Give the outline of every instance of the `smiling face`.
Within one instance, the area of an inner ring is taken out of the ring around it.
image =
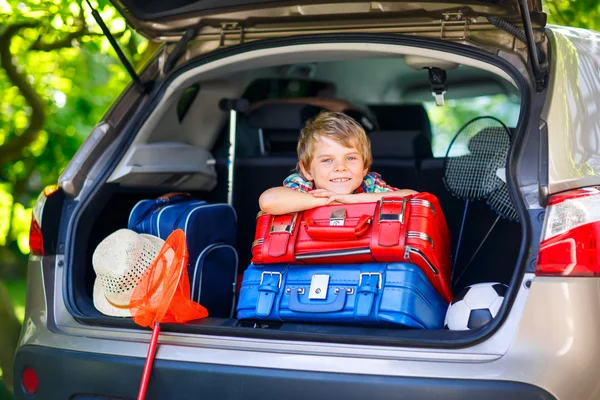
[[[327,137],[319,136],[314,143],[313,156],[311,161],[307,168],[300,162],[300,167],[304,176],[309,180],[314,181],[316,189],[325,189],[337,194],[351,194],[361,185],[368,170],[365,166],[364,158],[360,152],[356,147],[346,147],[339,143]]]

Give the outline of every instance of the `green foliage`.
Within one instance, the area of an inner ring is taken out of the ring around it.
[[[0,0],[0,39],[14,26],[23,25],[10,39],[11,62],[40,100],[43,122],[31,141],[0,162],[0,244],[11,251],[24,254],[28,253],[28,234],[31,209],[40,191],[47,185],[56,183],[60,174],[88,134],[130,80],[110,45],[91,15],[91,11],[84,2],[65,0]],[[17,85],[5,68],[0,68],[0,147],[22,137],[36,115],[36,108],[27,97],[23,88]],[[116,37],[125,53],[133,63],[147,56],[148,42],[128,28],[125,21],[106,0],[91,2]],[[1,261],[6,253],[0,252]]]
[[[548,22],[554,24],[596,30],[600,30],[600,2],[597,0],[543,0],[544,11],[548,14]]]
[[[443,107],[437,107],[433,101],[424,103],[432,126],[432,142],[434,157],[445,157],[446,153],[451,141],[463,125],[474,118],[481,116],[493,116],[499,119],[508,127],[515,127],[519,116],[520,100],[516,98],[509,97],[505,95],[496,95],[492,96],[483,96],[472,98],[453,100],[447,100]]]

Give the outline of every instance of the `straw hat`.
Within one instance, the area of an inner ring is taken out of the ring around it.
[[[129,229],[121,229],[106,237],[96,248],[93,255],[92,261],[96,276],[93,293],[94,306],[102,313],[109,316],[130,317],[129,302],[135,288],[147,268],[156,257],[165,241],[153,235],[139,234]]]

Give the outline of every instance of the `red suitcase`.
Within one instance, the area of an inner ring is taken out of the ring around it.
[[[324,206],[302,212],[276,216],[259,212],[252,251],[254,264],[287,263],[299,264],[389,262],[410,262],[417,265],[423,270],[430,281],[446,301],[451,301],[450,278],[451,267],[450,252],[450,237],[446,222],[437,198],[432,194],[424,192],[405,197],[389,196],[375,203],[343,204]]]

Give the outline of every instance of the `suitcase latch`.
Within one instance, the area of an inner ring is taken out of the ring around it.
[[[311,281],[309,292],[309,299],[326,299],[328,290],[329,280],[329,275],[313,275]]]
[[[329,225],[332,226],[343,226],[346,217],[347,211],[345,208],[338,208],[332,210],[330,218],[330,222]]]

